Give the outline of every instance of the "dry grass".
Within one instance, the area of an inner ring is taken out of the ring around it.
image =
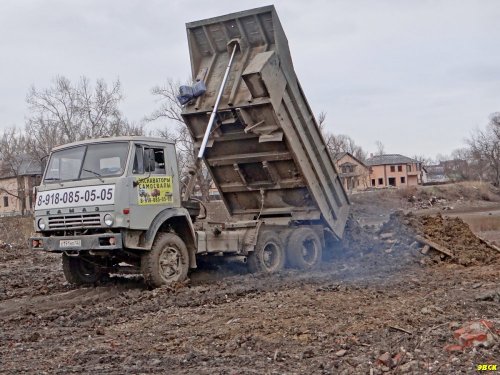
[[[11,244],[22,245],[26,243],[33,230],[33,218],[30,216],[26,217],[8,217],[0,218],[0,240]]]
[[[433,196],[440,199],[455,200],[463,199],[466,200],[474,200],[491,201],[496,202],[500,201],[500,191],[489,183],[476,181],[469,181],[464,182],[442,185],[418,187],[417,197],[424,199],[429,198]]]
[[[464,216],[460,217],[470,226],[470,228],[475,232],[500,231],[500,216],[470,215]]]

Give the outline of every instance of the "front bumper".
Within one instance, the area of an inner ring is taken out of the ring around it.
[[[28,243],[30,250],[38,251],[57,252],[63,252],[67,251],[76,252],[90,250],[111,250],[122,249],[123,247],[122,235],[119,233],[105,233],[101,234],[90,235],[68,236],[35,237],[30,238]],[[38,241],[39,246],[34,247],[34,244]],[[110,244],[110,240],[115,243],[112,245]],[[75,244],[75,242],[80,241],[79,244]],[[114,237],[114,241],[110,239]],[[68,245],[71,240],[72,243]]]

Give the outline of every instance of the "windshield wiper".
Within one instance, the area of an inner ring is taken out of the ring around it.
[[[49,177],[44,179],[46,181],[58,181],[62,179],[55,177]]]
[[[97,176],[101,182],[104,182],[104,178],[103,180],[101,174],[99,174],[99,173],[92,170],[87,169],[83,168],[82,169],[82,170],[93,174]]]

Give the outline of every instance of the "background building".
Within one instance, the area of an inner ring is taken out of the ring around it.
[[[369,170],[368,166],[348,152],[344,152],[335,154],[333,158],[335,163],[344,188],[348,191],[364,190],[370,186],[369,179]]]
[[[373,188],[398,187],[404,187],[422,184],[422,167],[420,162],[405,156],[398,154],[387,154],[381,155],[371,156],[366,162],[370,169],[370,186]]]
[[[40,184],[41,176],[41,167],[39,163],[26,159],[21,162],[16,173],[6,168],[0,168],[0,216],[5,216],[25,214],[33,211],[34,198],[33,188]]]

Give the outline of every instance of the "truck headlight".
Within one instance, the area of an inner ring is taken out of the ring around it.
[[[110,226],[112,226],[114,222],[114,218],[110,214],[106,214],[104,217],[104,221],[105,225],[112,227]]]
[[[44,219],[42,218],[40,218],[37,223],[38,228],[43,231],[44,230],[46,229],[46,223]]]

